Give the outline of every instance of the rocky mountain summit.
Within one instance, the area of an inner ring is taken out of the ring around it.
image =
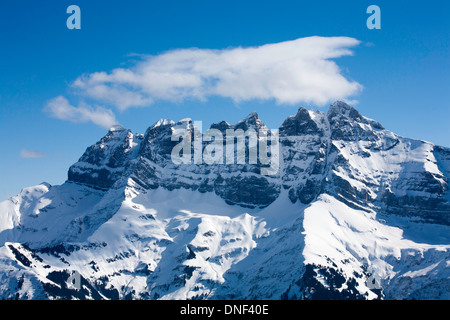
[[[175,164],[170,155],[179,142],[171,139],[175,130],[182,130],[195,144],[196,128],[191,118],[177,122],[162,119],[141,134],[116,126],[90,148],[69,168],[67,181],[61,186],[40,185],[23,189],[21,193],[0,204],[0,297],[6,299],[450,299],[450,196],[449,191],[450,149],[396,135],[343,102],[334,102],[327,113],[300,108],[296,114],[287,118],[278,130],[279,163],[275,175],[261,175],[264,164],[257,162],[208,164],[202,163]],[[223,121],[210,127],[225,134],[229,130],[268,129],[255,112],[233,125]],[[202,151],[209,143],[201,141]]]

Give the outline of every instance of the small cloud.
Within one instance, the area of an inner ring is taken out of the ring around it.
[[[47,155],[39,151],[24,149],[22,149],[20,153],[20,157],[23,158],[29,159],[36,158],[40,158],[47,157]]]
[[[91,122],[104,128],[108,129],[117,124],[118,123],[113,112],[109,109],[101,107],[92,107],[84,103],[82,103],[77,107],[71,105],[67,99],[62,96],[58,96],[48,102],[44,110],[46,112],[51,116],[58,119],[65,120],[76,123],[84,123]]]

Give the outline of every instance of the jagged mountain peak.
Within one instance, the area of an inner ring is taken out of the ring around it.
[[[347,102],[341,101],[337,100],[339,101],[336,101],[330,105],[328,113],[348,114],[350,112],[354,110],[356,111],[356,109],[348,104]]]
[[[289,116],[283,123],[280,128],[280,135],[285,136],[296,136],[310,134],[318,134],[323,135],[324,125],[324,115],[322,112],[318,111],[309,110],[303,107],[300,107],[295,115]]]
[[[247,115],[242,121],[255,122],[259,119],[258,113],[255,111],[253,111]]]
[[[184,118],[180,120],[176,123],[179,124],[190,124],[192,123],[192,119],[190,118]]]
[[[109,129],[109,132],[118,132],[125,131],[128,129],[125,129],[122,125],[118,124],[114,125]]]
[[[218,123],[215,123],[211,124],[210,128],[212,129],[216,129],[222,132],[225,132],[226,129],[229,129],[233,126],[226,121],[222,121]]]
[[[258,115],[257,112],[253,111],[244,118],[236,123],[237,124],[231,124],[226,121],[222,121],[218,123],[214,123],[209,127],[212,129],[217,129],[223,132],[227,129],[241,129],[245,131],[249,129],[250,128],[256,131],[260,130],[262,128],[266,128],[266,125],[260,120]]]
[[[169,119],[164,119],[162,118],[159,120],[152,126],[149,128],[153,128],[163,126],[174,125],[175,123],[175,122]]]
[[[362,116],[358,110],[346,103],[342,101],[337,101],[330,105],[327,115],[330,123],[337,123],[341,124],[343,119],[347,120],[351,122],[367,122],[368,119]]]
[[[331,125],[340,126],[351,123],[358,123],[367,124],[371,126],[370,130],[383,130],[384,128],[380,123],[372,119],[366,117],[361,114],[357,109],[342,101],[337,101],[330,105],[327,116]]]
[[[231,126],[235,129],[241,129],[245,131],[251,128],[257,131],[261,129],[262,128],[266,127],[264,123],[259,119],[258,114],[254,111],[247,116],[242,120],[238,122],[235,125]]]

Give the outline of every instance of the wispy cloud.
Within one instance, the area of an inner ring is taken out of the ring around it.
[[[361,41],[348,37],[308,37],[291,41],[246,48],[241,47],[221,50],[197,49],[179,49],[153,56],[144,56],[134,67],[114,69],[110,72],[99,72],[82,75],[71,84],[77,95],[114,106],[121,110],[131,107],[152,105],[156,100],[182,101],[186,98],[204,100],[211,96],[229,97],[235,101],[260,100],[274,99],[279,104],[311,103],[317,105],[323,105],[338,99],[347,100],[363,88],[359,83],[346,79],[338,66],[332,59],[353,54],[350,48],[359,45]],[[70,109],[70,113],[95,121],[92,117],[86,116],[83,108],[68,108],[66,104],[63,109]]]
[[[48,102],[44,109],[44,111],[48,113],[52,117],[76,123],[82,123],[91,122],[107,129],[110,128],[118,123],[113,112],[109,109],[101,107],[92,107],[82,102],[78,107],[72,106],[66,98],[62,96],[58,96]]]
[[[22,149],[20,153],[20,157],[23,158],[28,158],[26,159],[33,158],[42,158],[47,156],[47,155],[39,151],[24,149]]]

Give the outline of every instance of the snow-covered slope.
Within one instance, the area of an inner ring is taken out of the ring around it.
[[[25,189],[17,196],[0,203],[0,297],[4,299],[338,299],[450,299],[450,210],[448,184],[450,168],[450,150],[427,142],[399,137],[344,103],[336,101],[326,114],[301,108],[296,115],[288,117],[280,128],[280,168],[278,174],[270,176],[260,174],[262,164],[175,164],[171,161],[172,133],[177,128],[194,135],[194,124],[189,118],[181,121],[160,120],[142,135],[117,127],[112,128],[98,143],[88,148],[80,160],[69,169],[68,181],[60,186],[40,185]],[[233,126],[224,122],[211,126],[223,132],[229,129],[265,128],[255,112]]]

